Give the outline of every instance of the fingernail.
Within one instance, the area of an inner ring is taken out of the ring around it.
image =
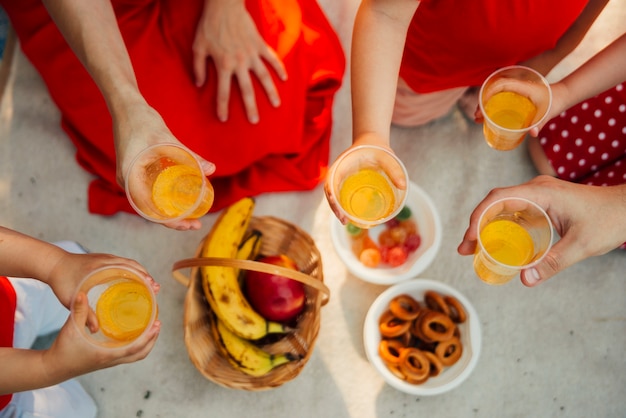
[[[281,103],[280,100],[281,99],[276,98],[274,99],[272,99],[272,105],[275,107],[279,107]]]
[[[538,272],[536,268],[531,268],[527,270],[525,276],[526,280],[529,284],[533,284],[537,283],[540,279],[540,277]]]
[[[250,123],[255,124],[257,124],[259,120],[258,116],[251,116],[249,119]]]
[[[215,165],[213,163],[206,161],[201,161],[201,164],[203,172],[212,171],[216,170],[215,169]]]

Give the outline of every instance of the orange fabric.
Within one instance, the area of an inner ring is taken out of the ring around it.
[[[557,41],[581,13],[588,0],[536,0],[514,1],[490,0],[471,1],[463,0],[421,0],[408,31],[400,75],[416,93],[426,93],[458,87],[479,86],[489,74],[498,68],[518,63],[553,48]]]
[[[0,276],[0,347],[13,347],[14,322],[16,307],[16,293],[8,279],[5,277]],[[0,411],[12,400],[12,394],[0,395]]]
[[[282,102],[281,108],[273,109],[258,81],[254,80],[260,123],[252,125],[248,122],[236,82],[232,90],[228,121],[224,124],[217,119],[215,101],[216,75],[214,66],[210,65],[207,85],[196,88],[193,79],[191,47],[203,0],[113,0],[119,24],[133,62],[140,89],[150,104],[158,110],[173,133],[180,141],[208,160],[216,163],[217,171],[210,179],[215,189],[215,203],[212,210],[218,210],[242,197],[268,192],[312,189],[324,178],[328,164],[333,98],[342,81],[345,68],[345,58],[339,40],[317,3],[312,0],[247,0],[246,5],[264,39],[279,52],[288,72],[288,81],[282,82],[273,74]],[[62,115],[62,126],[77,148],[76,159],[85,169],[96,176],[89,188],[89,210],[93,213],[109,215],[121,211],[133,212],[115,178],[115,158],[110,115],[98,89],[65,42],[39,0],[2,0],[26,55],[41,74]]]

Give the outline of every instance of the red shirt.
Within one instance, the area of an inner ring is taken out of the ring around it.
[[[15,291],[7,278],[0,276],[0,347],[13,347],[14,321],[16,306],[16,296]],[[0,395],[0,411],[10,402],[12,395]]]
[[[513,1],[491,0],[472,1],[462,0],[421,0],[408,31],[400,75],[412,89],[419,93],[427,93],[457,87],[480,86],[490,73],[501,67],[519,63],[552,48],[577,18],[587,4],[587,0],[521,0]]]

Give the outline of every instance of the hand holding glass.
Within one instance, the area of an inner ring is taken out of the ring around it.
[[[94,314],[98,324],[98,330],[92,333],[86,325],[76,323],[74,313],[75,295],[71,305],[71,315],[81,335],[89,342],[100,347],[116,348],[126,346],[132,343],[150,328],[156,319],[158,309],[154,292],[147,280],[143,278],[139,272],[124,266],[110,266],[95,270],[82,281],[77,289],[76,294],[81,292],[86,294],[89,307],[91,311],[90,316],[93,320]]]
[[[408,193],[408,174],[404,165],[392,151],[377,146],[363,145],[352,148],[341,154],[331,167],[325,186],[326,197],[333,211],[342,222],[347,221],[362,228],[369,228],[383,223],[394,217],[404,206]],[[400,188],[396,183],[400,179],[404,180],[404,188]]]
[[[529,268],[540,262],[551,247],[553,235],[552,224],[549,217],[543,209],[533,202],[522,198],[506,198],[494,202],[486,208],[479,218],[478,229],[478,243],[474,257],[474,269],[479,278],[489,284],[503,284],[509,281],[518,274],[521,270]]]
[[[131,164],[126,177],[126,194],[133,208],[143,217],[153,222],[164,223],[187,219],[194,219],[205,215],[213,204],[214,194],[213,188],[204,174],[198,159],[185,147],[177,144],[168,143],[153,145],[147,148],[137,155]]]
[[[550,85],[542,75],[531,68],[520,66],[510,66],[498,70],[490,75],[482,85],[479,95],[479,106],[484,118],[483,131],[488,145],[497,150],[512,150],[520,144],[531,129],[537,126],[545,119],[551,106],[552,96]]]

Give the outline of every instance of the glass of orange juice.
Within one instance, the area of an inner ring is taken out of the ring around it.
[[[150,328],[156,319],[158,310],[155,293],[146,279],[137,271],[128,267],[112,265],[95,270],[82,280],[77,289],[76,295],[81,292],[86,294],[89,306],[98,323],[98,330],[93,333],[83,324],[79,324],[74,321],[80,332],[90,343],[103,347],[115,348],[129,345]],[[71,314],[74,319],[74,297],[71,304]]]
[[[551,106],[552,94],[548,81],[538,72],[530,68],[522,66],[509,66],[500,69],[491,74],[485,81],[481,87],[479,95],[479,106],[484,118],[483,131],[488,145],[497,150],[511,150],[517,147],[524,139],[527,133],[545,119]]]
[[[486,208],[479,218],[478,229],[478,243],[474,257],[474,269],[479,278],[490,285],[503,284],[509,281],[522,270],[533,266],[541,261],[552,245],[553,233],[552,223],[548,215],[540,206],[533,202],[522,198],[506,198],[494,202]]]
[[[340,220],[347,221],[361,228],[370,228],[388,221],[398,214],[405,204],[408,193],[408,173],[403,163],[394,153],[384,147],[366,145],[351,148],[339,156],[330,169],[325,186],[326,197],[331,207]],[[404,184],[399,187],[396,183],[401,178]]]
[[[134,209],[143,217],[154,222],[163,223],[186,219],[198,218],[206,214],[213,203],[214,193],[212,186],[204,174],[199,161],[186,147],[178,144],[168,143],[153,145],[145,149],[134,158],[126,175],[125,186],[127,196]]]

